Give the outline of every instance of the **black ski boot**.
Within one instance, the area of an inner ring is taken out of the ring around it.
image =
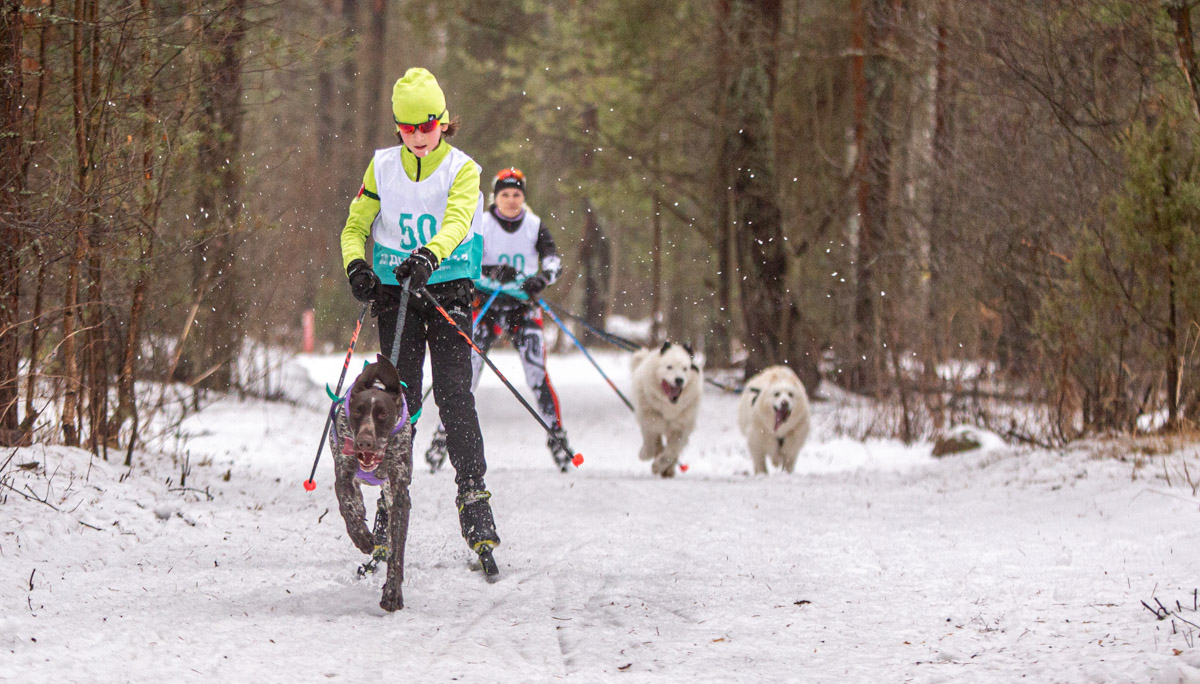
[[[569,444],[567,443],[566,432],[561,426],[552,429],[551,433],[547,440],[547,445],[551,452],[553,460],[559,468],[561,472],[567,472],[572,462],[573,454]]]
[[[388,515],[383,496],[378,498],[376,514],[372,532],[374,543],[374,547],[370,560],[358,568],[359,577],[363,577],[368,574],[372,574],[377,570],[379,563],[387,561],[388,551],[387,529]]]
[[[479,557],[480,564],[489,582],[496,582],[499,578],[499,569],[491,552],[500,542],[495,526],[493,515],[489,501],[491,494],[480,486],[469,482],[466,487],[461,489],[457,501],[462,535],[470,547]]]
[[[437,472],[444,464],[448,457],[447,434],[443,426],[439,426],[433,435],[431,443],[425,454],[425,460],[430,467],[432,472]]]

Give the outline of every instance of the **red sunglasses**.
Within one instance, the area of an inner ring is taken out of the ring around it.
[[[400,121],[396,121],[396,127],[400,128],[400,132],[410,137],[414,132],[419,131],[423,133],[433,133],[433,128],[437,128],[442,122],[442,115],[446,113],[444,112],[435,116],[430,113],[430,120],[422,122],[419,124],[402,124]]]
[[[520,181],[524,181],[525,176],[521,170],[513,168],[508,168],[500,171],[496,176],[496,180],[503,180],[509,178],[515,178]]]
[[[403,134],[410,135],[419,130],[421,133],[431,133],[441,122],[436,119],[431,119],[420,124],[411,124],[397,123],[398,128]]]

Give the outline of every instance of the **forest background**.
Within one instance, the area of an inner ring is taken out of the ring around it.
[[[271,382],[249,358],[260,348],[299,349],[304,312],[313,311],[318,342],[344,346],[358,311],[342,272],[338,236],[373,149],[394,144],[389,87],[409,66],[426,66],[438,76],[461,130],[452,142],[482,164],[485,180],[507,165],[527,172],[529,204],[553,230],[567,269],[548,297],[600,329],[614,316],[651,321],[644,343],[687,339],[703,350],[709,368],[738,379],[773,363],[789,363],[815,393],[824,381],[878,400],[884,408],[860,432],[916,440],[968,419],[1018,441],[1050,446],[1095,433],[1190,429],[1200,412],[1197,347],[1200,336],[1200,98],[1191,3],[1177,0],[627,0],[421,3],[377,0],[2,0],[0,18],[0,444],[51,442],[132,453],[139,429],[165,400],[144,388],[168,382],[190,387],[196,407],[211,390],[271,395]]]

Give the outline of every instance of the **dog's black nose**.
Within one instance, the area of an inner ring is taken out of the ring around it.
[[[677,387],[681,387],[684,383],[686,381],[682,378],[676,378],[675,380],[675,384]]]

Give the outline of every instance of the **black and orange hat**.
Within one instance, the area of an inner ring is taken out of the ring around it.
[[[495,177],[493,185],[493,193],[497,193],[506,188],[516,188],[526,194],[525,175],[521,170],[514,167],[509,167],[500,171]]]

